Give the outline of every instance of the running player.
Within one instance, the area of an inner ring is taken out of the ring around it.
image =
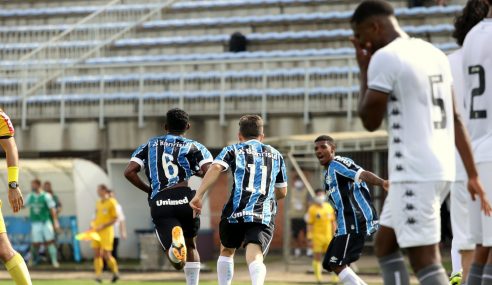
[[[190,128],[189,117],[185,111],[178,109],[170,109],[166,115],[166,123],[165,128],[168,134],[149,139],[147,143],[140,146],[133,154],[130,162],[125,171],[126,178],[134,185],[148,194],[150,209],[157,236],[171,263],[178,270],[184,267],[187,285],[195,285],[199,284],[200,261],[198,252],[196,248],[196,238],[200,224],[199,218],[193,216],[193,211],[188,204],[196,192],[188,187],[188,180],[194,175],[202,175],[206,173],[213,159],[211,153],[201,144],[193,140],[184,137],[185,132]],[[141,180],[137,173],[144,169],[149,182],[150,186]]]
[[[324,188],[328,195],[329,201],[335,210],[337,223],[337,231],[326,252],[323,263],[324,268],[337,274],[344,285],[360,285],[365,284],[348,265],[358,260],[361,255],[366,237],[374,233],[378,225],[377,214],[372,204],[369,190],[366,183],[379,186],[387,190],[388,182],[374,174],[361,168],[349,158],[345,157],[335,156],[336,144],[331,136],[321,135],[314,142],[314,152],[320,163],[326,170],[323,174]]]
[[[462,50],[462,63],[464,75],[464,96],[467,120],[467,128],[470,133],[473,149],[477,164],[478,172],[483,179],[488,198],[492,197],[492,154],[491,150],[492,144],[492,62],[492,55],[490,51],[492,40],[492,0],[484,1],[488,6],[488,15],[469,32],[465,39]],[[469,209],[471,224],[471,233],[476,246],[473,264],[470,270],[467,284],[471,285],[480,284],[492,284],[492,218],[480,213],[478,202],[471,202]]]
[[[454,156],[454,141],[463,160],[468,176],[468,189],[472,195],[479,195],[481,202],[481,207],[485,212],[490,213],[490,206],[486,198],[476,170],[467,135],[458,113],[453,109],[452,79],[448,61],[445,54],[431,44],[421,40],[408,37],[401,29],[394,15],[393,7],[387,2],[380,0],[363,1],[356,9],[351,19],[351,24],[354,31],[353,42],[360,71],[359,115],[365,128],[371,131],[376,130],[380,125],[388,109],[389,143],[389,179],[391,183],[388,196],[385,201],[380,221],[381,226],[375,240],[376,254],[379,259],[385,284],[409,284],[409,278],[399,247],[407,249],[411,265],[421,284],[443,285],[449,282],[441,263],[438,245],[440,238],[440,215],[439,211],[442,200],[447,194],[455,173]]]
[[[451,284],[461,285],[461,280],[466,281],[468,273],[473,257],[473,253],[475,246],[468,226],[470,222],[468,210],[468,206],[470,198],[466,189],[466,182],[467,178],[465,169],[458,153],[456,156],[456,176],[455,180],[451,185],[451,221],[453,236],[451,252],[452,264],[452,273],[450,278]],[[453,36],[456,40],[458,45],[462,46],[466,35],[476,24],[486,17],[487,11],[487,5],[481,0],[469,0],[460,15],[455,20]],[[452,72],[456,103],[456,109],[461,116],[465,124],[468,120],[466,114],[464,102],[465,93],[463,87],[462,49],[458,49],[448,56]]]
[[[114,236],[114,224],[118,221],[117,206],[117,201],[111,197],[110,191],[105,184],[100,184],[97,189],[97,193],[100,199],[97,201],[95,218],[91,224],[92,229],[98,233],[100,237],[100,241],[92,241],[92,247],[94,251],[94,268],[96,276],[96,282],[102,283],[101,276],[104,265],[103,258],[113,274],[112,283],[114,283],[119,279],[118,266],[116,259],[112,255]]]
[[[263,260],[268,250],[273,237],[274,227],[274,221],[277,209],[277,200],[285,198],[287,191],[287,180],[285,164],[282,155],[274,148],[261,142],[264,138],[262,117],[255,115],[245,115],[239,119],[239,143],[225,147],[216,158],[193,199],[190,204],[197,214],[201,212],[202,200],[205,194],[215,183],[223,171],[231,169],[234,183],[229,200],[224,207],[219,228],[221,243],[221,250],[217,265],[218,285],[231,285],[234,271],[234,263],[233,258],[236,250],[243,244],[246,248],[246,259],[253,285],[263,285],[266,275],[266,269]]]
[[[315,194],[314,203],[310,206],[306,215],[307,231],[307,237],[313,252],[313,261],[312,265],[316,280],[320,285],[322,280],[322,269],[321,258],[328,248],[328,246],[333,237],[336,227],[334,210],[326,200],[325,191],[322,189],[316,189]],[[331,280],[336,282],[336,280]]]
[[[19,173],[18,162],[18,153],[16,143],[14,137],[14,128],[9,117],[0,108],[0,145],[6,154],[6,158],[8,179],[8,197],[10,206],[15,214],[19,212],[23,206],[23,199],[21,191],[18,184]],[[8,238],[3,216],[0,210],[0,258],[16,285],[32,285],[28,269],[22,256],[13,249]],[[0,208],[2,204],[0,200]]]

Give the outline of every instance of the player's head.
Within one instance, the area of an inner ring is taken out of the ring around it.
[[[166,115],[166,122],[165,127],[166,131],[167,131],[174,134],[184,134],[190,127],[189,120],[189,116],[187,112],[178,108],[174,108],[170,110],[169,110]]]
[[[394,15],[393,7],[387,1],[381,0],[366,0],[359,4],[352,16],[350,21],[354,34],[354,38],[356,38],[364,49],[368,49],[372,53],[389,43],[394,37],[389,37],[390,33],[393,35],[398,27],[397,21]]]
[[[320,164],[325,166],[330,163],[333,158],[335,155],[336,144],[333,138],[327,135],[322,135],[318,137],[317,137],[314,142],[314,148],[315,154],[318,159],[320,163]]]
[[[43,190],[49,193],[52,193],[53,192],[51,182],[49,181],[45,181],[43,184]]]
[[[488,6],[486,1],[482,0],[469,0],[463,9],[461,14],[456,17],[454,25],[455,30],[452,35],[455,38],[458,45],[462,46],[465,38],[468,32],[479,22],[487,16],[488,10]]]
[[[36,192],[40,190],[41,188],[41,182],[40,180],[36,178],[37,179],[32,180],[31,183],[31,189]]]
[[[253,139],[257,139],[262,141],[264,137],[263,128],[264,123],[262,118],[257,115],[245,115],[240,118],[239,123],[239,132],[238,136],[240,141],[245,141]]]
[[[314,200],[316,203],[321,204],[325,202],[325,191],[322,189],[319,188],[315,190],[315,195]]]
[[[97,189],[98,196],[102,199],[105,199],[110,197],[110,192],[111,190],[104,184],[100,184]]]

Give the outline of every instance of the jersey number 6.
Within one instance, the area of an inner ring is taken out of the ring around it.
[[[179,173],[178,166],[173,163],[174,158],[173,157],[172,155],[165,153],[163,153],[162,158],[162,164],[164,172],[165,175],[168,180],[173,178],[177,177]]]

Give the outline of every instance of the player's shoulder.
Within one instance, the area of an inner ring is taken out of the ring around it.
[[[350,158],[336,155],[333,159],[333,163],[334,161],[335,165],[339,165],[340,164],[346,167],[351,167],[354,163],[354,161]]]
[[[108,200],[109,204],[110,204],[115,207],[117,207],[118,203],[116,199],[114,198],[109,198]]]

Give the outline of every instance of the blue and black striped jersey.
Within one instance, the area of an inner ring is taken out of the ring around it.
[[[233,175],[233,187],[230,197],[223,210],[222,215],[222,219],[227,219],[229,223],[246,222],[262,223],[267,225],[273,222],[277,209],[277,203],[275,199],[275,188],[282,188],[287,186],[287,178],[286,169],[283,157],[276,149],[257,140],[248,140],[248,141],[225,147],[215,159],[214,163],[222,165],[227,169],[230,168]]]
[[[213,161],[211,153],[201,144],[193,140],[179,136],[169,134],[152,138],[146,143],[138,147],[132,155],[131,161],[138,163],[144,169],[152,189],[150,199],[153,199],[158,192],[188,179],[199,171],[202,165]]]
[[[349,158],[337,156],[329,163],[327,168],[323,174],[324,178],[324,186],[328,195],[329,201],[335,210],[336,214],[337,226],[336,236],[343,235],[350,233],[365,233],[369,235],[375,232],[378,226],[378,219],[377,214],[373,206],[370,193],[366,183],[359,180],[359,176],[364,170]]]

